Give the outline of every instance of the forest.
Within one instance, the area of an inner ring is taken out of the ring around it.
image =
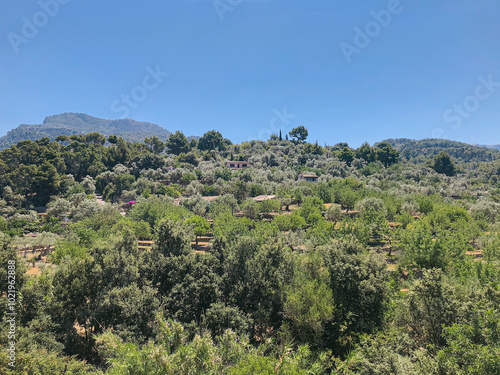
[[[107,374],[112,375],[265,374],[407,374],[500,374],[500,151],[437,139],[421,140],[393,139],[354,148],[343,142],[332,146],[307,142],[308,130],[302,125],[285,134],[273,134],[268,141],[252,141],[234,144],[215,129],[191,141],[179,130],[166,139],[147,138],[142,142],[130,142],[116,136],[93,133],[22,141],[0,152],[0,310],[1,374]]]

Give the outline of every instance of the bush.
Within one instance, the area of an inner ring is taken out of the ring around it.
[[[307,224],[304,218],[296,214],[290,215],[281,215],[274,217],[273,223],[277,225],[280,231],[294,231],[306,228]]]
[[[253,199],[249,199],[242,204],[241,208],[245,217],[255,220],[256,219],[260,216],[259,213],[259,207],[257,203]]]

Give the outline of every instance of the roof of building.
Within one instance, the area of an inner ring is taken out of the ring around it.
[[[257,202],[262,202],[262,201],[275,199],[278,198],[274,195],[260,195],[253,198],[252,199]]]
[[[301,176],[307,178],[317,178],[319,177],[315,174],[308,174],[302,173],[298,176]]]
[[[212,202],[218,199],[219,198],[221,197],[219,196],[203,196],[202,199],[209,202]]]

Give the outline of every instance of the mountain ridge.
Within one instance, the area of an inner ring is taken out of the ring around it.
[[[65,135],[69,136],[77,134],[84,134],[94,132],[98,132],[107,136],[112,135],[116,135],[123,138],[127,141],[132,141],[143,142],[144,138],[155,136],[163,140],[169,137],[172,132],[156,124],[146,122],[142,122],[131,119],[104,119],[92,116],[82,113],[61,113],[63,114],[49,116],[45,117],[42,124],[21,124],[17,127],[11,130],[4,136],[0,138],[0,151],[25,140],[36,140],[45,137],[49,137],[52,141],[59,135]],[[197,138],[191,135],[188,139]]]
[[[483,147],[487,148],[500,150],[500,144],[492,145],[475,144],[473,144],[474,146]]]
[[[400,152],[400,155],[403,160],[411,160],[416,161],[425,156],[432,157],[443,151],[447,153],[455,159],[462,162],[478,162],[485,161],[500,160],[500,150],[479,145],[470,144],[463,142],[434,138],[428,138],[419,140],[415,140],[407,138],[391,138],[384,141],[391,144],[394,148]]]

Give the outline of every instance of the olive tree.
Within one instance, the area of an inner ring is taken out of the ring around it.
[[[326,219],[331,221],[336,222],[340,220],[342,216],[342,210],[340,206],[335,204],[333,204],[327,209],[326,214]]]

